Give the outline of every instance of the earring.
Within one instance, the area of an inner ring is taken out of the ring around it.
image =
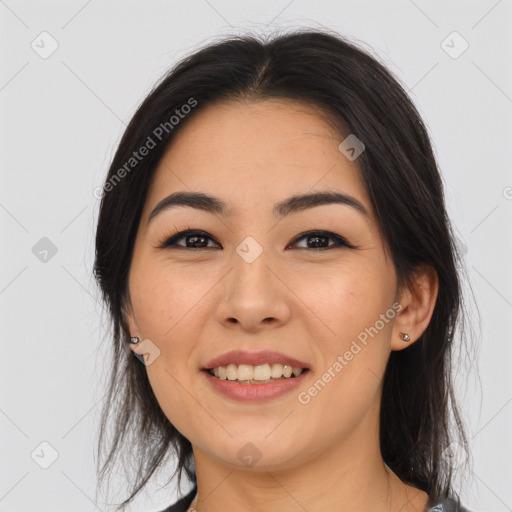
[[[405,342],[409,342],[410,340],[410,338],[408,334],[406,333],[400,333],[400,335],[401,339]]]
[[[135,337],[130,337],[130,343],[135,344],[139,343],[140,339],[141,338]]]

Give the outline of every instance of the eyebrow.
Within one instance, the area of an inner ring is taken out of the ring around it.
[[[330,204],[341,204],[350,206],[363,215],[368,216],[368,213],[363,204],[353,197],[344,193],[332,191],[322,191],[320,192],[301,194],[295,195],[275,204],[272,214],[277,218],[281,218],[287,215],[318,206]],[[220,198],[200,192],[183,191],[179,191],[169,195],[160,201],[151,212],[148,219],[148,224],[160,213],[175,207],[186,206],[205,211],[214,214],[219,214],[225,216],[232,216],[232,212],[228,209],[228,205]]]

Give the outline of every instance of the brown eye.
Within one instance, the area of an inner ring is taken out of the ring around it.
[[[302,234],[286,247],[288,248],[297,244],[297,241],[304,239],[308,240],[306,247],[297,247],[300,249],[313,249],[318,251],[341,247],[356,248],[341,236],[328,231],[311,231]],[[208,249],[213,247],[208,245],[208,240],[215,240],[205,232],[194,230],[187,230],[175,234],[162,243],[157,247],[163,249],[168,248],[191,249]],[[176,243],[183,239],[185,240],[185,245]],[[329,244],[329,240],[333,240],[334,244]]]
[[[174,235],[166,240],[160,245],[157,247],[162,248],[176,247],[179,248],[187,249],[200,248],[198,249],[208,248],[208,240],[214,240],[211,236],[204,232],[191,230],[187,230],[178,233]],[[182,239],[185,239],[185,245],[179,244],[176,242]]]
[[[307,247],[299,247],[299,249],[311,249],[324,250],[344,246],[351,248],[356,248],[342,237],[334,233],[326,231],[311,231],[301,235],[294,240],[291,245],[296,244],[298,240],[307,239]],[[329,245],[329,240],[334,240],[334,244]]]

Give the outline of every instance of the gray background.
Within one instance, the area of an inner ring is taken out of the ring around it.
[[[456,227],[480,315],[474,308],[472,315],[480,345],[477,358],[479,370],[462,369],[457,380],[473,453],[473,472],[459,483],[465,505],[477,511],[512,511],[512,381],[511,376],[512,346],[508,322],[512,312],[512,175],[510,170],[512,130],[511,1],[432,2],[407,0],[387,2],[317,0],[313,2],[282,0],[252,2],[227,0],[155,1],[32,1],[0,0],[1,65],[0,70],[0,160],[1,164],[0,219],[1,246],[0,289],[2,355],[0,377],[0,511],[92,511],[109,509],[96,493],[94,449],[107,369],[105,320],[92,276],[95,222],[99,204],[92,191],[100,186],[126,123],[153,83],[182,56],[222,35],[254,30],[263,32],[303,26],[333,29],[368,45],[408,88],[430,131],[445,183],[449,213]],[[176,499],[176,489],[159,489],[166,475],[159,474],[130,510],[159,510]],[[119,496],[123,496],[123,475],[118,475]],[[40,466],[52,462],[53,449],[59,456],[46,470]],[[53,39],[59,47],[48,57]],[[465,40],[470,46],[459,56]]]

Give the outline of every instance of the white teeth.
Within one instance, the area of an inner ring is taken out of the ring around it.
[[[283,370],[283,365],[279,364],[272,364],[271,369],[271,377],[274,378],[279,378],[282,376]]]
[[[296,376],[300,375],[303,371],[303,369],[299,367],[293,367],[292,370],[294,376]]]
[[[253,367],[251,365],[241,364],[242,365],[238,365],[238,374],[237,378],[240,380],[249,380],[253,379]],[[257,378],[255,377],[254,377],[255,380]]]
[[[304,370],[299,367],[293,367],[289,365],[283,365],[278,363],[270,364],[267,363],[255,366],[244,364],[236,365],[230,363],[227,367],[221,366],[213,369],[213,374],[217,377],[224,380],[242,380],[247,381],[251,380],[266,381],[272,378],[277,379],[282,377],[289,378],[293,375],[298,377]]]
[[[228,380],[236,380],[238,376],[237,374],[238,374],[237,366],[234,364],[229,364],[226,368],[226,376]]]
[[[291,377],[293,370],[291,366],[287,365],[285,366],[283,366],[283,376],[287,378]]]
[[[262,365],[254,366],[253,375],[252,379],[260,381],[269,380],[271,376],[270,365],[268,364],[264,364]],[[242,380],[242,378],[239,373],[239,379]],[[250,377],[249,379],[246,380],[250,380]]]

